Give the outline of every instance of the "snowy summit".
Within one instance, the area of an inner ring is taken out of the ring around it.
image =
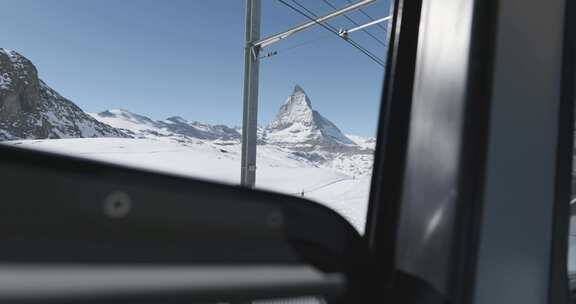
[[[267,134],[267,138],[270,142],[285,146],[299,147],[302,151],[308,148],[325,148],[332,149],[340,145],[355,145],[355,143],[345,136],[334,123],[324,117],[318,112],[312,108],[311,100],[300,86],[296,85],[292,93],[281,107],[274,121],[266,128]]]

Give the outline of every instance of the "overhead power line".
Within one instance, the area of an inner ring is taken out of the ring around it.
[[[307,8],[296,0],[291,0],[293,3],[309,14],[314,17],[313,19],[318,17],[318,15],[314,12]],[[334,31],[338,31],[338,29],[327,22],[323,22],[325,23],[317,23],[322,25],[322,24],[330,28],[332,32]],[[307,16],[305,16],[309,18],[311,17]],[[343,16],[345,16],[344,14]]]
[[[311,20],[316,21],[314,17],[318,17],[315,13],[306,8],[295,0],[290,0],[302,9],[297,8],[283,0],[276,0],[279,2],[298,13]],[[383,67],[385,66],[384,61],[358,43],[348,37],[345,41],[357,49],[377,64]],[[340,37],[338,30],[331,26],[321,22],[316,23],[321,26],[327,30]],[[307,11],[305,12],[301,10]],[[307,14],[313,15],[311,16]]]
[[[385,42],[384,42],[374,35],[367,30],[365,29],[363,29],[361,30],[376,41],[383,46],[386,46]],[[357,26],[361,26],[361,24],[360,24],[353,19],[347,15],[346,14],[342,16],[345,17],[348,21]],[[337,9],[337,7],[327,0],[322,0],[322,1],[333,9]]]
[[[365,16],[372,21],[374,21],[377,19],[375,18],[374,18],[363,10],[364,9],[359,9],[360,12]],[[378,27],[385,31],[387,31],[387,29],[382,25],[381,24],[377,24]],[[352,0],[345,0],[349,3],[353,3]]]
[[[373,3],[378,0],[359,0],[359,1],[349,5],[341,9],[335,11],[323,16],[310,21],[291,28],[282,32],[257,41],[251,43],[253,47],[257,47],[264,48],[287,38],[297,33],[308,29],[322,22],[326,22],[330,19],[340,16],[350,11],[358,9],[362,7]],[[249,1],[261,1],[259,0],[246,0]]]
[[[285,53],[311,44],[316,43],[325,39],[333,37],[331,34],[326,34],[322,36],[321,36],[308,40],[289,46],[282,48],[276,50],[277,53]]]

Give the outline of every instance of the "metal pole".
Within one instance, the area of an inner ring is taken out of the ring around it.
[[[246,0],[245,39],[245,57],[243,99],[243,115],[242,138],[241,182],[241,185],[252,188],[255,186],[256,161],[257,129],[258,91],[259,64],[258,59],[259,47],[254,47],[254,43],[260,39],[261,0]]]

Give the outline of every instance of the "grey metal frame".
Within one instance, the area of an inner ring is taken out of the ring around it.
[[[411,74],[388,75],[383,102],[386,118],[381,121],[371,200],[368,237],[376,255],[386,257],[395,252],[393,274],[384,284],[394,289],[395,299],[404,303],[568,303],[568,289],[566,259],[568,210],[574,107],[574,22],[568,16],[574,17],[574,2],[563,0],[540,1],[534,0],[422,0],[418,47],[405,49],[403,68],[411,69],[411,55],[416,57],[412,94],[407,96],[396,89],[400,76],[411,82]],[[408,120],[408,135],[392,126],[405,124],[393,115],[400,115]],[[385,224],[398,215],[398,223]],[[381,267],[388,271],[388,258]]]
[[[554,225],[554,209],[557,198],[555,186],[558,181],[556,171],[560,133],[558,128],[561,115],[562,58],[564,25],[565,0],[548,0],[545,5],[539,0],[508,0],[499,2],[495,38],[494,62],[485,185],[474,298],[475,304],[515,303],[532,304],[549,303],[551,265]],[[568,196],[563,204],[569,205]]]

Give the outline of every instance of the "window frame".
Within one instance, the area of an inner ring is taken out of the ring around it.
[[[559,108],[557,158],[556,169],[556,184],[554,204],[551,252],[549,283],[550,288],[549,297],[549,303],[569,303],[573,297],[570,289],[568,261],[571,208],[570,204],[573,198],[572,174],[575,136],[574,135],[575,128],[576,92],[576,2],[567,0],[564,17],[564,29],[562,57],[563,64],[560,88],[561,99]]]

